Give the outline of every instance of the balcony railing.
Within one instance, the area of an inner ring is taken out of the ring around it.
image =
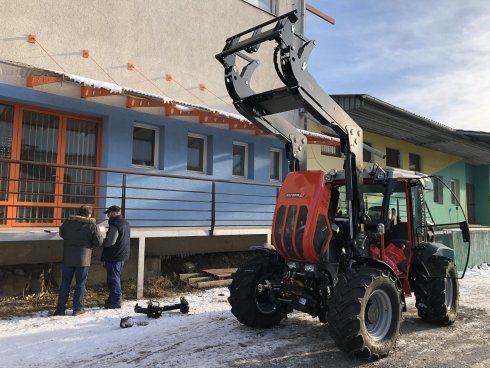
[[[121,207],[123,215],[135,227],[206,227],[213,231],[215,227],[225,226],[242,227],[267,227],[271,225],[274,208],[280,185],[247,181],[202,178],[197,176],[189,176],[166,174],[145,171],[117,170],[99,167],[68,165],[5,159],[0,158],[0,227],[46,226],[58,226],[71,215],[75,214],[82,204],[93,205],[96,219],[100,222],[104,220],[103,210],[111,205],[117,205]]]

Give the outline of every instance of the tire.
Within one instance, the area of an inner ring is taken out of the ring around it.
[[[231,312],[241,323],[247,326],[257,328],[270,328],[279,324],[279,322],[287,317],[288,309],[288,305],[278,302],[268,289],[261,288],[259,285],[263,285],[268,281],[281,280],[284,265],[277,261],[275,256],[267,256],[263,255],[254,258],[238,269],[236,273],[232,276],[232,284],[229,286],[230,296],[228,300],[231,306]]]
[[[338,347],[345,352],[361,357],[376,359],[387,356],[394,347],[400,333],[401,313],[401,290],[397,285],[397,280],[385,270],[363,266],[362,267],[349,269],[345,275],[339,275],[339,281],[333,290],[330,302],[328,319],[331,336]],[[384,312],[379,314],[380,309]]]
[[[445,277],[429,277],[418,268],[414,272],[413,276],[410,281],[416,297],[416,307],[420,318],[425,322],[442,325],[449,325],[455,322],[457,316],[459,305],[459,282],[457,272],[454,263],[444,258],[436,257],[432,257],[427,261],[426,266],[431,276],[447,276]]]

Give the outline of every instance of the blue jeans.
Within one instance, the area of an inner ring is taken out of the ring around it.
[[[70,286],[74,275],[75,277],[76,283],[74,295],[73,306],[73,310],[76,311],[83,309],[84,305],[83,302],[86,284],[88,276],[88,271],[89,267],[71,267],[63,265],[62,268],[62,279],[61,284],[59,290],[58,299],[57,310],[63,311],[66,309],[66,305],[68,301],[70,290]]]
[[[109,291],[109,296],[107,301],[109,304],[113,304],[120,305],[122,301],[121,276],[122,268],[123,270],[124,261],[109,262],[105,261],[105,266],[107,273],[107,284]]]

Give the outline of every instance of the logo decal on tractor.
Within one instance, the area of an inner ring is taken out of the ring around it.
[[[305,197],[305,193],[287,193],[286,196],[288,198],[301,198]]]

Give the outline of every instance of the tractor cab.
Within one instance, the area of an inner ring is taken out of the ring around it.
[[[453,259],[464,276],[469,254],[469,231],[465,215],[459,200],[445,184],[437,177],[430,177],[423,174],[392,168],[382,170],[379,166],[376,170],[369,169],[364,171],[363,184],[361,188],[364,210],[353,256],[379,260],[389,265],[397,276],[403,278],[409,274],[411,265],[418,267],[425,267],[431,277],[445,277],[436,269],[424,266],[429,257],[436,256]],[[342,172],[331,173],[326,176],[331,186],[331,198],[339,198],[330,202],[337,208],[330,210],[335,216],[329,218],[332,228],[338,228],[340,232],[346,232],[347,211],[346,192]],[[407,281],[404,290],[409,293],[410,289]],[[330,246],[336,247],[335,238]],[[342,235],[336,237],[341,243]]]

